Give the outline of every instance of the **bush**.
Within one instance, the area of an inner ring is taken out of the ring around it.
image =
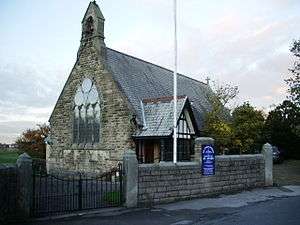
[[[108,203],[112,205],[116,205],[119,204],[121,196],[121,195],[120,191],[111,191],[113,192],[108,192],[104,195],[103,200]]]
[[[17,141],[16,143],[18,144],[20,150],[24,152],[26,152],[33,158],[38,158],[45,159],[46,157],[46,145],[44,141],[45,138],[49,135],[50,127],[44,124],[42,125],[36,125],[39,127],[36,129],[29,129],[25,131]]]

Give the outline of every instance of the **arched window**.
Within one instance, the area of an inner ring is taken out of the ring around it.
[[[91,143],[91,144],[95,143],[99,143],[100,137],[100,114],[101,112],[99,95],[96,87],[92,80],[86,78],[78,88],[76,92],[74,100],[73,118],[73,142],[79,144]]]

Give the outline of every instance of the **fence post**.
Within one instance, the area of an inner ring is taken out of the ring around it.
[[[210,137],[200,137],[195,139],[195,154],[194,161],[199,162],[201,162],[202,159],[201,156],[202,145],[214,145],[214,139]]]
[[[265,186],[273,186],[273,153],[272,146],[268,143],[267,143],[263,145],[263,149],[262,152],[264,156],[265,164]]]
[[[22,218],[25,219],[30,217],[30,210],[32,205],[33,191],[33,177],[32,160],[30,156],[26,153],[23,153],[18,157],[17,162],[18,186],[17,200],[18,210]]]
[[[131,207],[135,207],[137,206],[138,188],[138,163],[136,155],[134,151],[132,150],[126,150],[124,155],[123,158],[123,165],[125,177],[124,181],[125,197],[125,206],[129,208]]]

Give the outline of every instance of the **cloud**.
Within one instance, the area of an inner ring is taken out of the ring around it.
[[[285,85],[284,78],[292,64],[292,59],[289,53],[288,47],[294,37],[300,34],[297,29],[297,25],[300,20],[299,16],[273,22],[263,19],[257,24],[255,29],[247,25],[253,21],[244,21],[242,17],[236,20],[226,16],[223,25],[219,22],[220,30],[218,30],[218,26],[203,30],[196,27],[185,31],[189,34],[183,42],[185,47],[181,52],[181,65],[184,71],[189,71],[196,79],[203,79],[206,75],[210,75],[215,79],[225,82],[231,82],[237,84],[240,89],[240,101],[249,101],[259,108],[267,107],[272,103],[278,103],[284,99],[286,93],[282,89],[272,94],[272,85],[279,86]],[[264,96],[272,96],[272,98],[267,98]]]
[[[272,96],[268,95],[266,96],[262,96],[262,99],[269,101],[272,101],[274,98]]]
[[[31,106],[43,107],[44,105],[54,101],[57,94],[53,94],[54,91],[55,93],[57,88],[62,82],[57,75],[61,73],[60,71],[52,71],[45,68],[42,64],[38,65],[34,64],[26,65],[26,63],[18,62],[3,65],[3,60],[0,66],[0,82],[1,96],[0,100],[3,102],[7,102]]]
[[[8,122],[0,122],[0,143],[13,143],[21,134],[21,133],[27,129],[32,128],[34,128],[36,125],[35,121],[10,121]]]
[[[45,123],[48,121],[49,117],[63,84],[63,80],[58,77],[62,73],[59,69],[57,71],[49,69],[46,65],[41,64],[29,64],[16,62],[11,64],[2,59],[0,66],[0,88],[1,92],[0,99],[0,142],[13,142],[25,129],[33,127],[38,123]],[[67,74],[65,71],[64,76]]]
[[[287,85],[276,85],[274,86],[273,86],[272,90],[274,94],[281,95],[286,95],[288,90],[288,89]]]

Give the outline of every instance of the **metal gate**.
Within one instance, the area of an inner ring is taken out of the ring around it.
[[[31,213],[33,217],[39,217],[57,214],[69,213],[74,211],[95,209],[100,208],[121,206],[123,202],[123,180],[122,165],[118,163],[118,167],[106,173],[99,175],[95,175],[79,173],[75,174],[62,174],[56,175],[52,174],[48,174],[38,166],[34,166],[33,173],[33,195]]]

